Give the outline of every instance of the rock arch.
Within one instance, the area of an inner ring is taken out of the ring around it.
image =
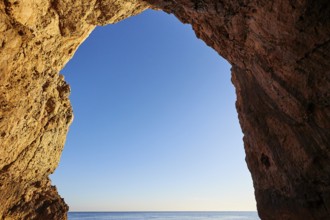
[[[37,0],[31,1],[5,0],[0,2],[0,111],[0,219],[66,219],[67,206],[57,193],[56,188],[51,186],[47,176],[55,170],[60,157],[68,127],[73,118],[69,98],[70,88],[58,73],[95,26],[116,22],[141,12],[145,9],[151,7],[175,14],[182,22],[191,24],[197,35],[232,64],[232,80],[236,88],[237,98],[236,104],[243,132],[247,163],[252,175],[259,214],[262,219],[327,219],[330,214],[330,120],[330,60],[330,4],[328,0],[293,0],[289,1],[243,0],[234,1],[196,0],[130,0],[126,1],[116,0]]]

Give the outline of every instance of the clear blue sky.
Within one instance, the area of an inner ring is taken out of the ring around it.
[[[148,11],[138,16],[130,18],[117,24],[97,28],[81,46],[62,72],[72,88],[71,99],[75,117],[70,129],[59,167],[51,178],[72,211],[134,211],[197,210],[202,211],[215,210],[256,210],[251,178],[246,165],[241,131],[238,122],[235,106],[235,92],[230,80],[230,65],[202,41],[197,39],[190,25],[183,25],[174,16],[154,11]]]

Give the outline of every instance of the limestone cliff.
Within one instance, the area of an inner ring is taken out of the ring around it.
[[[174,13],[182,22],[191,23],[197,35],[217,51],[232,64],[232,81],[236,87],[237,99],[236,104],[243,133],[246,155],[246,160],[253,179],[259,215],[263,219],[272,219],[276,220],[291,219],[301,220],[306,219],[330,219],[330,1],[326,0],[311,1],[307,0],[277,0],[273,1],[263,0],[240,0],[236,1],[226,0],[219,1],[209,0],[148,0],[153,4],[170,13]]]
[[[292,219],[296,220],[311,219],[330,219],[330,108],[330,2],[326,0],[272,0],[147,0],[150,5],[176,15],[182,22],[191,24],[197,35],[232,64],[232,80],[236,88],[238,114],[243,131],[247,163],[252,175],[259,214],[262,219]],[[67,129],[72,119],[72,113],[68,97],[70,89],[58,72],[71,57],[81,42],[85,39],[95,26],[115,22],[140,12],[148,7],[147,3],[135,0],[124,1],[120,0],[35,0],[31,1],[5,0],[0,2],[0,79],[0,215],[1,219],[66,219],[67,207],[54,188],[49,184],[48,176],[56,168],[63,146]]]
[[[137,14],[146,8],[147,4],[135,0],[125,1],[99,1],[93,0],[83,1],[63,0],[59,1],[35,0],[27,1],[5,0],[0,2],[0,147],[0,219],[30,219],[55,220],[66,219],[67,206],[57,193],[56,188],[51,186],[48,177],[57,167],[65,140],[68,127],[73,117],[71,107],[68,98],[70,89],[59,72],[67,61],[71,58],[77,48],[89,34],[97,24],[113,23],[130,16]]]

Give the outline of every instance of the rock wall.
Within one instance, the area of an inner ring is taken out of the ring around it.
[[[51,186],[48,175],[55,171],[58,164],[65,140],[67,131],[73,117],[69,99],[70,89],[59,72],[67,61],[72,57],[75,51],[97,24],[113,23],[130,16],[137,14],[147,7],[147,3],[140,3],[135,0],[126,1],[66,0],[57,1],[43,0],[2,0],[0,4],[0,145],[0,219],[24,219],[57,220],[66,219],[67,206],[58,194],[55,187]]]
[[[259,0],[147,0],[150,5],[176,15],[182,22],[191,24],[197,35],[232,64],[232,80],[236,88],[237,98],[236,106],[243,131],[247,163],[252,175],[259,214],[262,219],[291,219],[296,220],[329,219],[330,211],[330,78],[330,2],[326,0],[277,0],[273,1]],[[63,146],[67,130],[72,118],[72,112],[68,98],[70,90],[59,71],[95,26],[115,22],[138,13],[149,7],[147,3],[136,0],[125,1],[121,0],[35,0],[29,1],[5,0],[0,2],[0,29],[3,33],[0,37],[0,193],[0,219],[66,219],[67,207],[49,182],[48,176],[56,168]]]
[[[330,219],[330,1],[326,0],[277,0],[273,1],[263,0],[239,0],[235,1],[225,0],[220,1],[210,0],[149,0],[149,2],[178,17],[182,22],[191,24],[197,35],[218,52],[232,64],[232,81],[236,88],[237,98],[236,104],[240,122],[244,135],[244,140],[247,164],[252,175],[259,214],[262,219],[294,219],[299,220]]]

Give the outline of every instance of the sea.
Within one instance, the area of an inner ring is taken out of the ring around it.
[[[238,211],[223,211],[219,212],[68,212],[68,220],[261,220],[258,216],[257,212]]]

